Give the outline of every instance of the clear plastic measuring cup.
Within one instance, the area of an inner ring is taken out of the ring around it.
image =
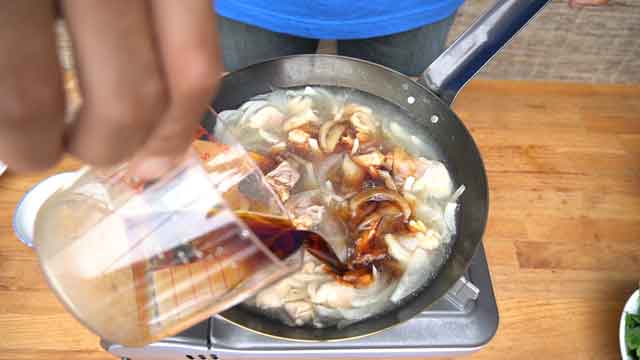
[[[239,219],[240,214],[260,214],[270,216],[268,226],[288,223],[284,208],[264,179],[263,175],[241,146],[207,142],[196,142],[194,152],[181,166],[154,183],[140,184],[128,178],[126,165],[106,170],[88,169],[73,185],[59,191],[46,201],[38,213],[35,229],[35,246],[46,278],[62,302],[83,324],[108,341],[130,346],[140,346],[174,334],[246,299],[262,288],[298,269],[302,261],[299,243],[285,237],[278,237],[274,231],[253,232],[250,224]]]

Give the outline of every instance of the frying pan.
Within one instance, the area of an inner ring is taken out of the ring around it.
[[[461,88],[521,29],[551,0],[499,0],[428,67],[417,82],[395,71],[369,62],[340,56],[320,55],[305,55],[282,57],[262,62],[228,74],[223,78],[220,91],[212,106],[218,111],[235,109],[254,96],[269,92],[276,88],[282,89],[316,85],[356,89],[400,107],[415,124],[418,129],[430,138],[443,153],[445,162],[456,182],[466,186],[458,215],[458,233],[448,258],[432,282],[401,305],[380,315],[343,328],[291,327],[237,305],[219,315],[225,319],[239,326],[265,335],[299,341],[325,341],[350,339],[370,335],[406,321],[421,312],[445,294],[465,272],[482,240],[488,214],[488,187],[484,166],[476,144],[466,128],[450,107]],[[213,119],[205,118],[203,124],[211,130]]]

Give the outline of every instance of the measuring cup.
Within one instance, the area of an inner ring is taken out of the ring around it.
[[[37,215],[34,234],[34,243],[44,274],[61,301],[74,316],[99,336],[111,342],[131,346],[141,346],[179,332],[248,298],[262,288],[298,269],[302,262],[300,245],[286,239],[257,237],[246,224],[236,216],[238,211],[255,212],[286,220],[286,212],[278,198],[265,181],[262,173],[241,146],[228,141],[224,143],[198,141],[189,157],[169,174],[152,183],[142,183],[128,176],[126,165],[105,169],[87,169],[72,185],[57,192],[46,201]]]

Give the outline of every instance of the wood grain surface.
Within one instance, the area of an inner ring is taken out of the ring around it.
[[[488,172],[491,192],[490,218],[484,242],[488,255],[501,317],[499,332],[488,347],[472,357],[479,359],[618,359],[618,319],[626,298],[636,289],[640,270],[640,86],[594,86],[539,82],[474,81],[464,91],[454,107],[471,131],[483,154]],[[11,225],[14,208],[24,192],[45,176],[80,166],[74,159],[65,159],[56,169],[44,174],[19,176],[10,172],[0,177],[0,359],[110,359],[114,358],[100,349],[98,339],[67,314],[47,286],[40,272],[35,255],[15,238]]]

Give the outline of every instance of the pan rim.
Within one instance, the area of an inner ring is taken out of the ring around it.
[[[315,59],[320,58],[341,61],[346,61],[363,64],[367,66],[374,67],[378,70],[388,72],[409,82],[418,87],[445,108],[459,123],[466,137],[470,140],[470,144],[477,155],[478,165],[481,171],[477,176],[482,186],[480,190],[486,200],[482,203],[482,217],[478,220],[479,230],[477,235],[479,239],[473,247],[473,254],[477,253],[478,249],[482,244],[488,221],[490,204],[488,179],[485,165],[479,148],[469,130],[451,107],[429,88],[418,80],[413,79],[397,71],[369,61],[340,55],[324,54],[303,54],[270,58],[226,74],[223,79],[233,79],[234,75],[271,63],[276,63],[300,58]],[[263,336],[275,339],[304,343],[325,343],[346,341],[359,339],[374,335],[403,324],[410,320],[421,312],[427,309],[447,294],[446,290],[434,300],[411,316],[375,330],[356,335],[336,338],[308,338],[290,337],[262,331],[235,320],[233,316],[228,316],[227,310],[217,315],[221,319],[241,328]],[[461,276],[466,272],[471,262],[467,261],[463,269]],[[422,292],[430,286],[426,286],[418,291]],[[312,86],[312,84],[303,84],[302,86]],[[236,309],[237,306],[232,308],[236,311],[243,311]],[[324,329],[336,328],[332,326]],[[375,319],[376,315],[369,319]],[[401,308],[402,304],[395,309]]]

